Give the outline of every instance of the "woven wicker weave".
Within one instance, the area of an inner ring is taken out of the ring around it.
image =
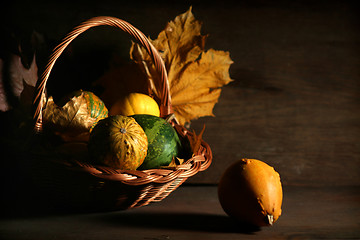
[[[204,171],[210,166],[212,159],[212,154],[209,146],[206,142],[202,141],[199,149],[191,158],[186,160],[175,169],[153,169],[140,171],[120,170],[113,169],[109,167],[91,165],[85,162],[66,159],[56,159],[56,161],[41,161],[42,175],[38,178],[41,179],[43,190],[51,192],[57,200],[64,201],[70,201],[77,206],[88,207],[98,206],[96,208],[113,209],[126,209],[144,206],[152,202],[160,201],[166,197],[190,177],[196,174],[200,171]],[[36,132],[41,132],[42,128],[42,112],[44,104],[44,96],[47,82],[51,71],[56,61],[65,49],[77,36],[90,28],[102,25],[112,26],[120,29],[127,33],[148,51],[160,76],[162,89],[160,89],[160,110],[162,118],[172,114],[171,100],[166,70],[162,59],[157,51],[144,34],[130,24],[118,18],[102,16],[90,19],[77,27],[65,37],[61,43],[56,47],[43,74],[36,99],[36,110],[34,117],[36,121],[35,128]],[[182,138],[188,138],[192,137],[192,133],[182,126],[178,124],[176,120],[172,120],[172,124]]]

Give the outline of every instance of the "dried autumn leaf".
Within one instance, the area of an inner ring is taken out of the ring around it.
[[[94,99],[95,105],[90,107],[86,94],[86,92],[81,91],[80,95],[76,95],[74,96],[62,106],[58,106],[54,101],[52,95],[48,98],[45,109],[43,111],[44,127],[61,136],[64,141],[76,141],[74,140],[86,141],[89,136],[91,130],[96,123],[101,119],[107,117],[108,111],[105,106],[101,103],[99,99]],[[92,96],[97,98],[95,95]]]
[[[160,168],[167,169],[176,170],[180,167],[178,166],[181,165],[186,161],[184,159],[176,157],[174,157],[170,163],[169,165],[165,166],[160,166]]]
[[[25,106],[30,106],[32,102],[35,91],[35,86],[38,79],[37,73],[38,69],[36,64],[35,55],[33,56],[33,60],[31,61],[31,65],[27,68],[24,66],[19,55],[11,54],[8,60],[9,62],[5,64],[4,60],[0,59],[0,111],[7,111],[14,107],[15,103],[20,103]],[[4,69],[6,65],[7,69]]]
[[[190,141],[190,147],[193,154],[196,154],[199,150],[201,143],[203,134],[205,130],[205,126],[204,124],[203,128],[199,134],[197,135],[193,129],[193,134],[191,138],[189,139]]]
[[[202,116],[213,116],[213,107],[217,102],[221,92],[221,87],[232,81],[229,74],[229,67],[233,62],[230,57],[228,52],[221,51],[210,49],[205,52],[204,48],[206,36],[200,35],[201,23],[194,18],[190,8],[187,12],[176,17],[174,21],[170,21],[164,30],[159,34],[157,39],[151,41],[155,47],[162,55],[167,70],[172,104],[177,120],[183,125],[187,122]],[[152,61],[144,48],[141,47],[137,44],[133,43],[130,52],[131,57],[143,70],[146,74],[149,80],[150,86],[155,95],[159,97],[159,77],[154,68]]]

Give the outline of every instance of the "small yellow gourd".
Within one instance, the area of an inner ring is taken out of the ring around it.
[[[110,115],[118,115],[129,116],[139,114],[146,114],[155,116],[159,117],[160,116],[160,112],[159,107],[156,101],[148,95],[140,93],[131,93],[125,96],[124,96],[116,101],[113,105],[110,110]]]

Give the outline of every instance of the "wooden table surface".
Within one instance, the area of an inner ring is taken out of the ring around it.
[[[107,239],[146,240],[219,239],[338,239],[360,239],[360,187],[284,187],[283,214],[273,226],[254,229],[240,225],[230,219],[223,211],[218,201],[216,186],[199,186],[183,185],[161,202],[132,210],[101,213],[71,214],[48,214],[32,215],[26,214],[26,218],[14,215],[2,218],[0,222],[0,239],[6,240],[27,239],[46,240],[59,239],[64,240],[68,239],[89,240]]]

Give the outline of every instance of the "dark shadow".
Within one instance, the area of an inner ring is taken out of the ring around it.
[[[240,233],[251,234],[260,230],[260,228],[255,226],[239,222],[225,215],[201,213],[164,212],[160,213],[149,212],[145,213],[143,212],[125,211],[107,215],[102,215],[100,219],[102,223],[123,226],[144,228],[176,230],[198,231],[203,232],[230,233]]]
[[[41,201],[35,200],[31,202],[13,202],[1,203],[2,209],[2,214],[0,219],[4,220],[8,219],[22,219],[45,218],[51,216],[68,216],[82,214],[88,215],[97,225],[109,225],[121,227],[142,228],[170,230],[179,230],[199,232],[230,233],[235,233],[252,234],[260,230],[261,228],[238,221],[223,214],[200,213],[171,211],[165,212],[143,212],[143,208],[130,210],[108,211],[91,209],[92,211],[77,208],[75,209],[65,205],[61,206],[57,205],[56,207],[50,204],[46,204],[45,201]]]
[[[23,205],[18,202],[8,203],[7,204],[1,203],[3,207],[0,219],[13,219],[40,218],[52,216],[68,216],[82,214],[89,214],[90,219],[94,219],[100,225],[115,225],[120,227],[149,228],[156,229],[181,230],[207,232],[226,233],[238,233],[251,234],[260,230],[259,227],[240,222],[235,219],[231,218],[226,215],[206,213],[176,212],[137,212],[141,209],[124,210],[114,211],[81,209],[77,208],[75,209],[65,205],[61,206],[57,205],[56,207],[43,201],[35,202],[29,203],[23,203]]]

